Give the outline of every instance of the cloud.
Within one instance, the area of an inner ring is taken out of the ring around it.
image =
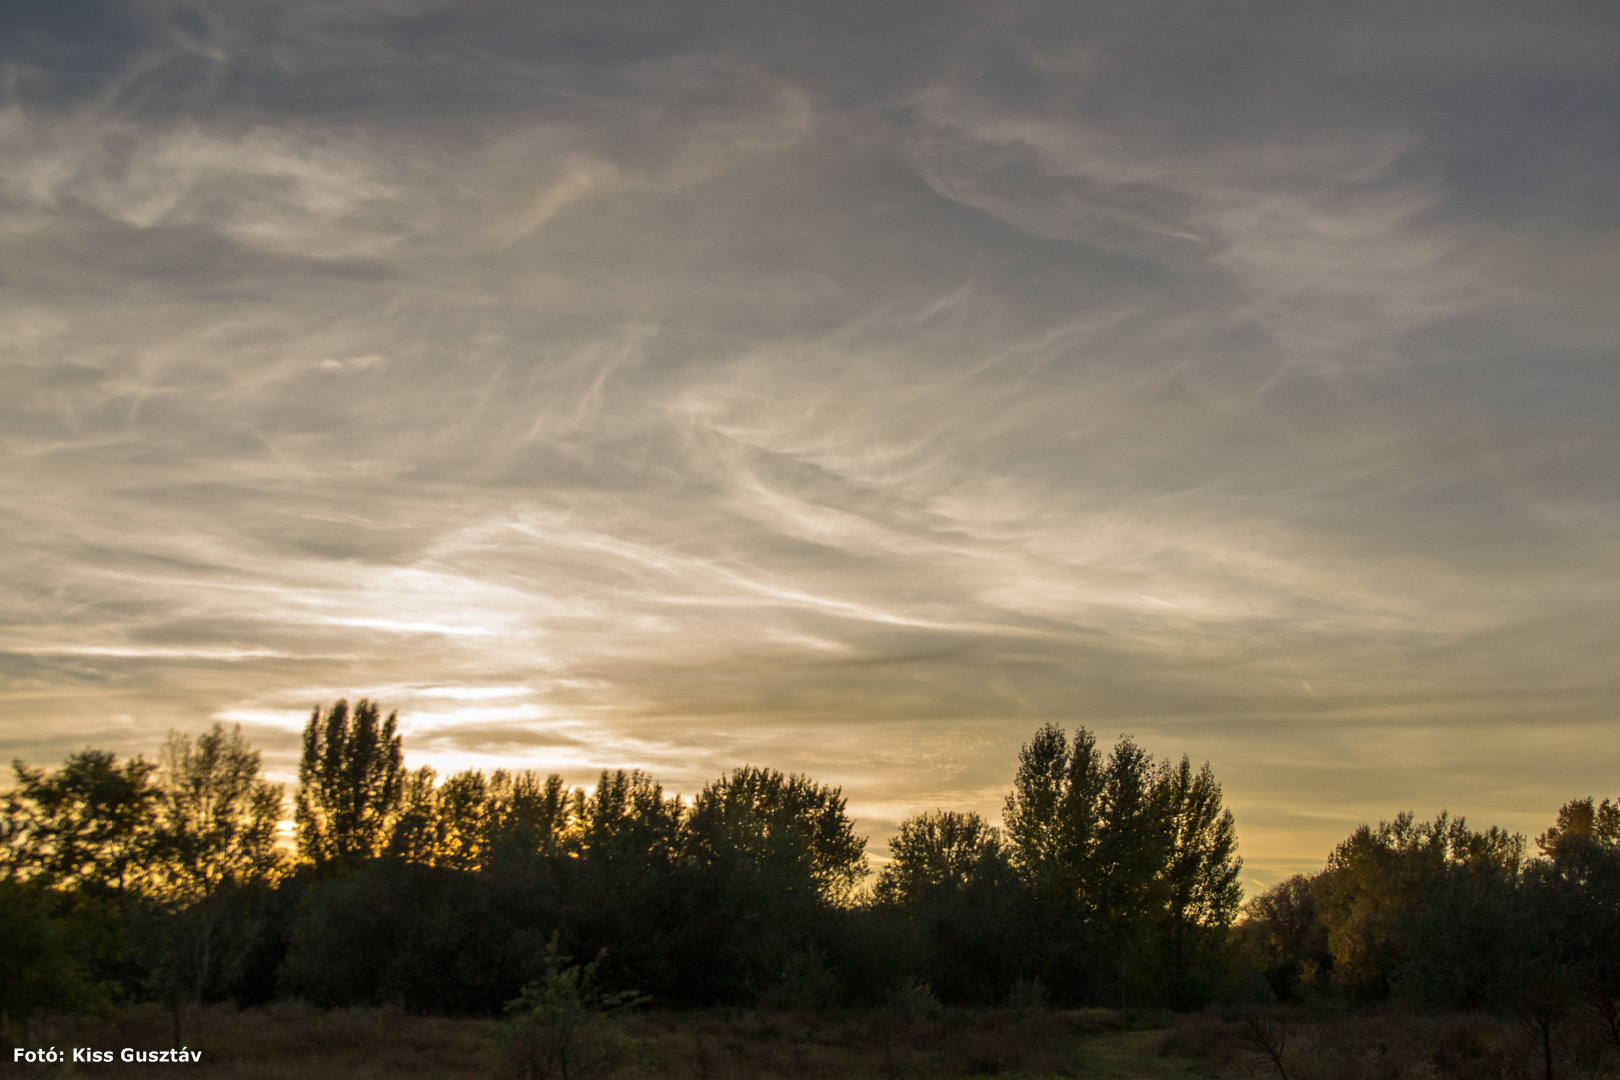
[[[358,4],[196,14],[133,3],[75,28],[18,8],[0,115],[0,453],[7,554],[0,566],[0,743],[39,763],[88,743],[149,754],[168,729],[239,717],[284,778],[311,707],[367,694],[402,712],[413,765],[552,768],[583,784],[601,767],[646,767],[683,792],[746,760],[841,783],[878,843],[906,813],[948,805],[996,816],[1021,741],[1046,720],[1136,734],[1153,752],[1213,760],[1261,880],[1304,867],[1358,821],[1410,806],[1536,829],[1563,798],[1607,784],[1613,756],[1558,761],[1537,729],[1593,747],[1618,690],[1606,664],[1619,522],[1613,488],[1613,191],[1609,14],[1572,9],[1516,49],[1522,14],[1490,7],[1466,31],[1413,12],[1398,32],[1361,13],[1200,14],[1182,6],[842,11],[544,10],[508,5]]]

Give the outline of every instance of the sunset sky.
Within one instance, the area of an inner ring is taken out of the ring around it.
[[[903,816],[944,806],[998,817],[1022,741],[1048,720],[1212,765],[1237,819],[1248,890],[1315,867],[1356,824],[1408,809],[1539,833],[1567,798],[1620,792],[1620,4],[587,3],[316,0],[230,4],[9,2],[0,24],[0,752],[42,765],[87,746],[153,755],[167,733],[239,721],[277,779],[293,776],[298,732],[315,704],[367,696],[400,713],[409,765],[539,768],[587,784],[601,767],[641,767],[683,794],[745,761],[841,784],[876,856]]]

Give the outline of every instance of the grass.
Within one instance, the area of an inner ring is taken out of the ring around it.
[[[929,1014],[897,1008],[817,1013],[761,1010],[642,1011],[584,1029],[570,1059],[570,1080],[626,1080],[655,1077],[673,1080],[926,1080],[975,1077],[1028,1080],[1064,1077],[1149,1080],[1456,1080],[1543,1080],[1544,1063],[1531,1037],[1510,1018],[1339,1010],[1137,1015],[1108,1010],[944,1010]],[[86,1064],[46,1067],[0,1064],[3,1075],[144,1076],[176,1074],[195,1080],[301,1080],[384,1077],[523,1077],[511,1024],[485,1019],[416,1017],[388,1009],[315,1010],[293,1002],[258,1010],[210,1009],[187,1028],[186,1046],[204,1053],[195,1065]],[[26,1045],[107,1049],[170,1047],[170,1017],[156,1009],[136,1008],[104,1020],[60,1018],[35,1026]],[[1574,1019],[1561,1034],[1554,1080],[1590,1080],[1620,1076],[1620,1050]]]

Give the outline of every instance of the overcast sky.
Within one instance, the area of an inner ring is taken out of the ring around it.
[[[748,761],[842,785],[876,855],[901,817],[942,806],[998,816],[1023,741],[1048,720],[1212,765],[1236,814],[1250,889],[1320,863],[1354,825],[1409,809],[1539,833],[1569,797],[1620,794],[1620,6],[1595,4],[436,3],[431,0],[325,0],[232,4],[6,2],[0,25],[0,752],[44,765],[86,746],[152,755],[168,731],[238,721],[283,779],[312,706],[366,695],[399,710],[410,765],[536,767],[587,784],[601,767],[642,767],[682,793]]]

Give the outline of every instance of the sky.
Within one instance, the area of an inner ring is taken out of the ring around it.
[[[0,23],[0,753],[45,766],[88,746],[151,757],[168,734],[239,722],[276,778],[293,778],[300,729],[315,706],[366,696],[399,713],[408,765],[552,770],[585,785],[603,768],[641,768],[684,795],[744,762],[840,784],[875,857],[906,815],[946,807],[998,818],[1023,743],[1045,722],[1211,765],[1236,816],[1248,890],[1312,869],[1360,822],[1442,810],[1536,835],[1570,797],[1620,795],[1620,123],[1620,8],[1611,3],[592,3],[288,0],[241,4],[7,2]]]

